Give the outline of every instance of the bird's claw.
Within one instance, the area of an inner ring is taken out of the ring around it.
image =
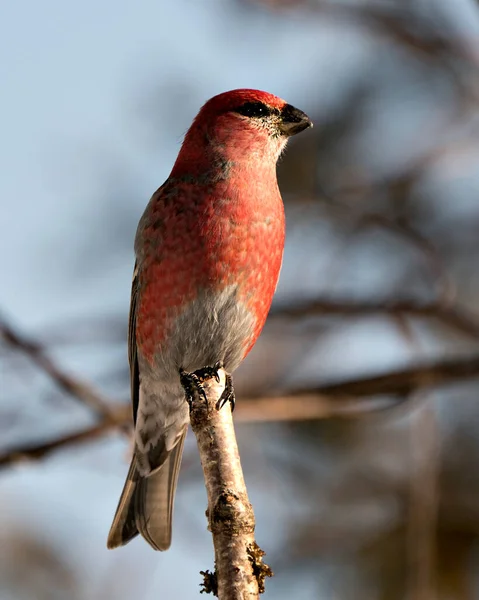
[[[186,400],[191,410],[195,394],[199,394],[204,400],[206,403],[207,399],[206,394],[200,379],[196,373],[187,373],[184,369],[180,369],[180,382],[185,392]]]
[[[231,412],[233,412],[235,407],[235,394],[234,390],[232,377],[230,374],[226,374],[225,388],[216,405],[217,410],[221,410],[226,403],[229,402],[231,407]]]
[[[220,383],[220,379],[219,372],[223,367],[223,363],[221,361],[217,361],[213,367],[209,366],[203,368],[195,372],[201,383],[202,383],[208,379],[214,378],[217,383]]]
[[[223,367],[222,361],[217,361],[214,366],[208,366],[190,373],[180,368],[180,381],[185,393],[187,401],[191,410],[193,401],[196,393],[200,395],[205,402],[207,402],[207,398],[203,383],[209,379],[214,378],[217,383],[220,383],[220,377],[219,372]],[[232,381],[231,376],[227,374],[226,377],[225,389],[217,404],[217,409],[219,409],[229,400],[232,404],[232,410],[234,406],[234,392],[232,389]],[[231,400],[231,392],[233,396],[233,400]]]

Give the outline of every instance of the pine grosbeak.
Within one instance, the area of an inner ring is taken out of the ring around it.
[[[307,115],[272,94],[256,90],[240,89],[215,96],[203,106],[187,133],[169,178],[153,195],[139,223],[135,243],[136,262],[132,287],[129,329],[129,357],[135,432],[134,455],[108,539],[109,549],[125,544],[139,533],[156,549],[165,550],[170,546],[173,503],[189,416],[188,407],[180,380],[180,371],[193,372],[206,366],[221,363],[228,374],[234,371],[253,347],[264,325],[278,280],[283,254],[285,231],[284,209],[277,182],[276,163],[289,137],[313,125]]]

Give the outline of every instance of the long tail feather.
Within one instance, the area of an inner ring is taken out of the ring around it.
[[[141,478],[135,496],[135,512],[137,529],[153,548],[160,550],[167,550],[171,545],[172,523],[174,501],[186,432],[186,430],[175,447],[171,452],[162,467],[156,472],[147,478]]]
[[[110,530],[107,541],[107,548],[112,549],[126,544],[139,533],[136,524],[134,508],[134,498],[138,483],[140,478],[136,466],[136,456],[133,457],[127,477]]]
[[[147,477],[142,477],[138,474],[136,457],[133,458],[108,538],[107,547],[111,549],[126,544],[140,532],[143,537],[155,550],[167,550],[171,543],[173,508],[176,489],[186,433],[186,428],[176,446],[169,454],[161,468]]]

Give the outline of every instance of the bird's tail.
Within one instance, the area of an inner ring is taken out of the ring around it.
[[[111,549],[126,544],[140,533],[155,550],[167,550],[171,543],[173,506],[186,433],[186,429],[179,441],[160,468],[147,477],[143,477],[138,473],[136,456],[134,454],[109,534],[106,546]]]

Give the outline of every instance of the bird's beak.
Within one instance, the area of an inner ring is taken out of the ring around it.
[[[278,126],[280,130],[284,135],[291,136],[301,132],[309,127],[313,126],[312,122],[306,114],[302,111],[289,104],[286,104],[281,111],[281,120]]]

